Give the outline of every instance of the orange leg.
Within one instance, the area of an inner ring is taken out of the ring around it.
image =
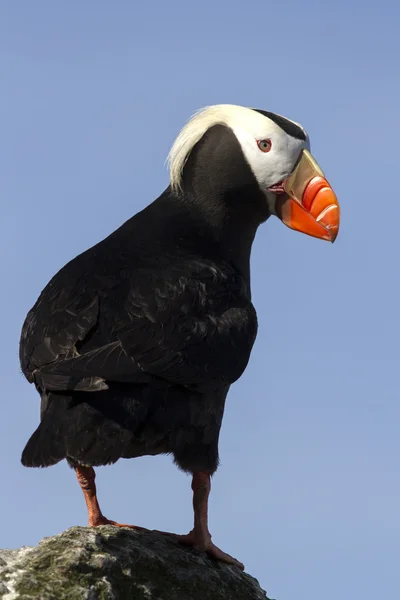
[[[113,525],[119,527],[127,527],[139,530],[144,530],[144,528],[135,526],[117,523],[108,519],[102,514],[97,498],[95,480],[96,475],[94,469],[91,467],[77,466],[75,470],[79,484],[83,492],[88,511],[88,526]]]
[[[208,527],[208,500],[211,488],[211,478],[209,474],[204,472],[198,472],[193,474],[192,484],[193,496],[194,522],[194,526],[188,535],[179,535],[167,533],[166,534],[176,539],[182,544],[194,547],[207,552],[211,556],[220,561],[238,566],[243,571],[244,565],[237,560],[214,545]]]

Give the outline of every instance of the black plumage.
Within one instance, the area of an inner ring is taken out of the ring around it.
[[[192,152],[184,171],[182,194],[177,195],[169,188],[154,202],[97,245],[72,260],[53,277],[26,318],[21,337],[20,354],[22,370],[29,381],[34,383],[41,396],[41,423],[23,451],[22,461],[25,466],[44,467],[67,458],[71,464],[102,465],[145,454],[172,453],[178,465],[185,470],[214,472],[218,463],[218,438],[228,387],[241,376],[247,364],[257,331],[256,312],[251,302],[249,272],[250,247],[258,224],[269,216],[266,203],[233,133],[226,127],[217,125],[208,131]],[[224,159],[212,160],[216,152]]]

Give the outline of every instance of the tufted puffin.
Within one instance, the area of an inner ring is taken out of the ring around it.
[[[174,536],[181,543],[201,549],[215,559],[244,568],[241,563],[212,543],[207,516],[211,477],[218,468],[218,440],[228,389],[245,371],[257,333],[257,315],[250,296],[250,254],[257,228],[274,215],[290,228],[333,243],[339,231],[340,211],[336,195],[310,151],[309,137],[301,125],[273,112],[232,105],[216,105],[200,110],[183,126],[169,153],[170,184],[161,195],[100,242],[72,259],[50,280],[27,315],[20,338],[20,364],[26,379],[36,387],[41,399],[40,422],[24,448],[21,461],[27,467],[48,467],[65,459],[75,472],[87,505],[89,526],[128,526],[108,519],[101,512],[96,493],[94,466],[114,464],[118,459],[170,453],[179,468],[192,475],[194,525],[189,534]]]

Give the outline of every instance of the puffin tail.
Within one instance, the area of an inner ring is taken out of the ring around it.
[[[42,397],[41,421],[39,425],[28,441],[22,453],[21,460],[22,464],[27,467],[47,467],[58,463],[66,457],[66,449],[65,438],[62,434],[62,414],[65,410],[65,406],[72,399],[69,397],[63,397],[57,394],[57,398],[52,398],[53,394]]]

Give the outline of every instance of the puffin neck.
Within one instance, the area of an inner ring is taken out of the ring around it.
[[[203,190],[193,190],[184,192],[181,198],[186,206],[190,206],[191,212],[203,230],[207,230],[212,238],[217,242],[223,253],[239,270],[246,278],[249,274],[249,264],[252,244],[259,224],[254,218],[244,212],[233,210],[230,204],[233,200],[232,193],[221,194],[211,193],[204,194]],[[245,201],[245,196],[241,200]]]
[[[270,216],[267,202],[244,156],[237,138],[227,126],[217,125],[208,130],[192,151],[183,170],[181,200],[192,209],[211,231],[225,253],[245,277],[249,276],[249,264],[252,245],[258,226]]]

